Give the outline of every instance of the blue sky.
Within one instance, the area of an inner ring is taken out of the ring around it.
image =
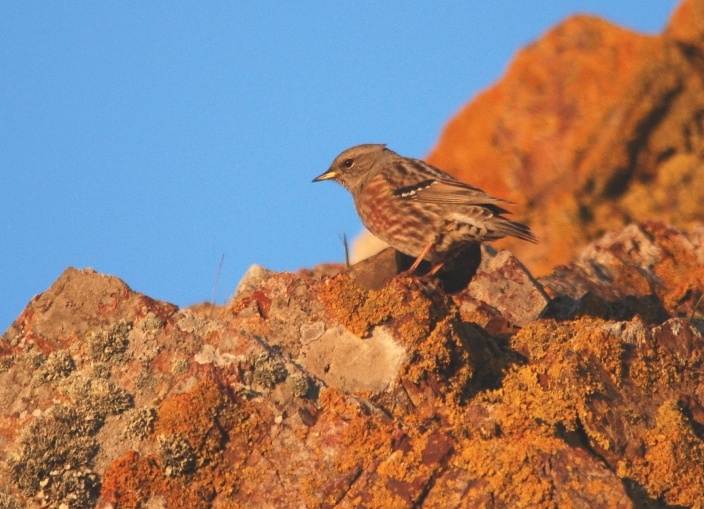
[[[253,262],[281,272],[344,258],[340,235],[356,236],[361,227],[347,192],[333,183],[310,184],[344,148],[363,142],[385,143],[404,155],[421,157],[430,152],[446,122],[478,92],[499,79],[516,51],[571,14],[591,13],[645,33],[661,32],[677,2],[670,0],[566,0],[431,2],[66,2],[10,1],[0,2],[0,138],[0,332],[4,331],[35,294],[45,291],[67,266],[87,267],[123,278],[133,289],[182,306],[210,299],[220,258],[226,254],[215,301],[224,302]]]

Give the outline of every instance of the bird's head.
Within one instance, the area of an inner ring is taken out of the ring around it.
[[[365,144],[353,147],[346,150],[336,157],[329,169],[324,173],[313,180],[313,182],[317,182],[325,180],[335,180],[349,190],[354,191],[360,188],[370,176],[370,171],[385,153],[390,151],[386,149],[384,144]]]

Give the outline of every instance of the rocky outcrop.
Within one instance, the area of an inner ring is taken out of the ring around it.
[[[203,306],[183,310],[134,292],[117,278],[70,268],[49,289],[35,298],[0,340],[0,507],[195,507],[700,507],[704,483],[704,396],[700,381],[704,373],[704,304],[704,227],[685,232],[649,222],[609,234],[588,247],[575,261],[536,281],[512,254],[485,248],[468,287],[447,295],[435,280],[390,276],[388,255],[348,271],[332,266],[290,274],[252,268],[229,304],[219,310]]]
[[[659,36],[644,36],[595,17],[579,16],[568,19],[519,52],[500,81],[476,97],[449,122],[427,161],[490,193],[516,202],[516,219],[529,225],[541,241],[537,246],[512,239],[497,244],[514,252],[535,275],[544,275],[556,265],[567,263],[590,242],[633,221],[645,221],[655,218],[687,229],[704,217],[704,1],[684,0],[673,14],[665,31]],[[370,241],[366,235],[355,250],[361,253]]]
[[[481,95],[450,123],[429,161],[488,191],[525,205],[516,218],[531,225],[543,242],[538,247],[510,243],[511,251],[473,245],[437,279],[396,276],[410,261],[389,249],[350,268],[326,265],[290,274],[252,267],[227,306],[199,305],[184,309],[136,293],[116,277],[70,268],[44,293],[34,298],[0,340],[0,509],[51,507],[63,509],[103,508],[346,507],[645,508],[704,507],[704,254],[702,141],[704,109],[704,2],[684,0],[660,37],[641,36],[592,17],[571,18],[520,53],[501,82]]]

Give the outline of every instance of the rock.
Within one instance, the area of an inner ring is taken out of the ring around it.
[[[229,507],[314,506],[324,500],[342,507],[462,507],[492,504],[497,507],[624,507],[695,506],[704,487],[704,397],[699,382],[704,373],[704,322],[698,319],[695,298],[704,292],[701,227],[688,232],[648,222],[610,233],[587,248],[577,259],[541,280],[545,288],[509,253],[485,248],[476,274],[467,287],[451,296],[423,279],[395,276],[376,289],[366,289],[349,273],[326,269],[267,274],[213,315],[148,299],[116,278],[70,268],[26,309],[0,340],[0,500],[30,507]],[[378,257],[379,269],[367,264],[368,273],[383,273],[386,262]]]
[[[400,272],[397,259],[397,254],[395,250],[391,248],[387,248],[375,254],[352,265],[347,272],[353,278],[363,287],[368,290],[379,290],[385,286],[388,282]]]
[[[643,222],[654,218],[688,230],[704,217],[704,157],[701,114],[704,109],[704,8],[701,0],[684,0],[677,8],[662,34],[655,36],[639,34],[595,17],[577,16],[567,19],[518,53],[501,80],[473,99],[447,124],[427,161],[468,183],[514,203],[517,221],[530,225],[541,242],[535,246],[512,238],[496,243],[498,248],[509,249],[537,276],[545,275],[557,265],[567,263],[592,241],[631,222]],[[355,251],[364,251],[367,240],[355,241]]]
[[[363,233],[354,239],[350,250],[350,263],[354,265],[380,252],[388,247],[386,243],[374,236],[367,230],[363,228]]]
[[[499,313],[508,323],[521,326],[525,325],[538,317],[548,303],[550,299],[541,286],[521,263],[508,251],[497,252],[484,244],[482,256],[482,262],[466,290],[459,294],[455,300],[459,303],[461,308],[466,297],[471,297],[473,301],[482,302]]]
[[[386,248],[380,252],[351,266],[346,272],[359,284],[367,290],[380,290],[394,277],[403,272],[407,271],[414,263],[415,259],[391,248]],[[431,280],[447,293],[455,293],[464,289],[476,273],[482,258],[480,244],[472,243],[444,264],[437,274]],[[414,272],[415,276],[423,276],[431,270],[432,266],[429,262],[423,260]]]
[[[603,238],[591,244],[570,264],[556,268],[553,273],[538,279],[549,295],[584,300],[586,295],[593,304],[595,298],[614,305],[622,311],[596,313],[604,318],[626,319],[630,309],[630,315],[639,314],[650,322],[663,321],[668,313],[677,316],[692,316],[701,296],[704,285],[704,275],[701,252],[702,238],[700,227],[690,232],[682,232],[658,222],[649,222],[641,225],[630,225],[619,231],[607,233]],[[574,316],[576,309],[564,316]]]
[[[248,296],[254,291],[261,286],[262,283],[275,274],[275,273],[258,265],[254,264],[246,272],[238,284],[232,298],[234,300]]]
[[[347,331],[344,327],[339,326],[329,329],[318,338],[308,343],[302,348],[297,362],[311,374],[324,381],[326,385],[338,388],[346,392],[365,391],[380,393],[386,390],[396,378],[399,370],[405,361],[406,351],[383,327],[376,327],[368,339],[363,340]]]

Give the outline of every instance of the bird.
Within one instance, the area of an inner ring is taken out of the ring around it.
[[[338,182],[352,194],[357,213],[365,227],[375,236],[397,250],[416,259],[405,273],[412,274],[424,259],[432,264],[427,276],[432,276],[471,243],[496,240],[508,236],[534,243],[539,242],[529,227],[504,217],[509,211],[503,207],[514,203],[490,195],[480,189],[459,181],[447,173],[421,160],[402,156],[387,148],[385,144],[362,144],[347,149],[336,157],[327,171],[315,178],[313,182],[332,180]]]

